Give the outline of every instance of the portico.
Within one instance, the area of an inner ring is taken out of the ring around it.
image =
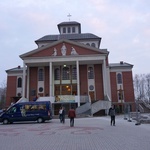
[[[40,81],[37,80],[37,86],[36,93],[42,97],[47,97],[47,95],[52,102],[56,102],[56,96],[60,97],[60,101],[65,101],[68,98],[65,96],[65,100],[63,95],[67,95],[70,96],[74,97],[74,102],[78,103],[78,106],[80,106],[80,96],[82,95],[86,95],[86,96],[91,94],[93,101],[96,97],[96,91],[94,73],[94,65],[99,65],[100,67],[99,68],[102,72],[103,79],[103,83],[102,81],[104,91],[103,95],[104,95],[108,94],[107,89],[107,82],[105,78],[106,74],[107,74],[106,69],[106,54],[92,55],[88,55],[84,56],[79,54],[77,55],[63,56],[59,56],[39,57],[30,58],[28,57],[23,58],[24,65],[23,70],[23,83],[26,83],[26,84],[23,84],[23,93],[22,95],[28,99],[30,99],[33,97],[30,95],[31,91],[30,84],[32,79],[30,76],[31,72],[30,70],[34,67],[42,69],[36,76],[40,76],[40,73],[44,76],[47,74],[48,78],[48,81],[45,81],[46,77],[42,77],[42,80]],[[83,65],[86,71],[85,75],[87,79],[86,78],[87,86],[85,91],[84,93],[81,89],[80,91],[81,85],[81,81],[80,76]],[[47,93],[46,87],[47,88],[49,89]],[[49,83],[48,87],[45,86]],[[63,47],[64,42],[61,46]],[[27,84],[27,89],[25,85],[26,85]],[[69,99],[68,100],[69,103]]]

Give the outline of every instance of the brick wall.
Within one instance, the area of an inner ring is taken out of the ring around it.
[[[38,68],[36,67],[30,67],[29,80],[30,78],[29,83],[29,99],[30,101],[34,99],[33,98],[36,96],[33,96],[32,97],[31,92],[33,89],[36,90],[36,95],[38,94],[37,87],[37,79],[38,75],[37,77]]]
[[[12,101],[12,97],[15,97],[16,95],[17,84],[16,86],[17,82],[17,76],[7,76],[7,84],[6,99],[6,107],[9,107]]]
[[[83,95],[88,94],[88,87],[87,83],[88,85],[87,78],[87,65],[80,65],[79,68],[80,76],[79,74],[80,78],[80,95]]]
[[[45,96],[50,95],[49,90],[49,67],[47,67],[49,66],[45,67],[45,77],[44,82],[45,88],[44,86],[45,91],[44,89],[45,95],[44,93]]]
[[[133,80],[132,76],[132,72],[130,71],[128,72],[122,72],[123,79],[124,93],[125,101],[128,102],[134,102],[134,98],[135,100],[134,95]]]
[[[94,65],[95,80],[95,86],[96,96],[96,100],[103,100],[104,98],[103,83],[102,67],[101,63],[100,65],[96,64],[98,65]]]
[[[111,88],[111,92],[112,102],[118,102],[117,91],[117,85],[116,76],[116,72],[110,72],[110,80]]]

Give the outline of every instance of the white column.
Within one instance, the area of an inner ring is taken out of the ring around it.
[[[77,89],[78,103],[78,108],[80,105],[80,83],[79,70],[79,61],[76,61],[77,75]]]
[[[30,77],[29,71],[29,67],[27,67],[27,98],[29,101],[29,75]]]
[[[106,79],[106,60],[104,58],[103,62],[103,66],[102,64],[103,68],[102,66],[103,70],[103,85],[104,93],[104,97],[107,93],[107,90],[106,85],[107,87],[106,82],[107,84]]]
[[[53,88],[52,83],[52,62],[49,62],[49,79],[50,77],[49,82],[50,87],[49,90],[49,94],[51,98],[53,96],[52,91],[52,86]]]
[[[23,60],[23,78],[22,89],[23,87],[22,97],[25,98],[25,93],[26,87],[25,89],[26,77],[26,66]]]

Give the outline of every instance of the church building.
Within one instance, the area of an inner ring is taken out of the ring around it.
[[[99,112],[105,114],[109,107],[113,103],[119,111],[123,111],[126,105],[129,105],[132,110],[133,108],[135,99],[134,98],[134,94],[132,72],[133,65],[122,61],[118,63],[109,63],[109,51],[106,49],[101,49],[100,46],[101,42],[101,38],[91,33],[81,33],[81,24],[75,21],[69,21],[67,22],[63,22],[57,25],[59,34],[51,35],[46,35],[35,41],[37,48],[21,55],[20,56],[23,62],[23,67],[18,66],[18,67],[6,70],[7,76],[7,83],[6,104],[7,108],[12,102],[17,102],[20,98],[24,98],[32,102],[36,96],[38,100],[50,100],[52,104],[53,108],[53,114],[57,116],[60,106],[64,106],[67,112],[72,105],[73,105],[78,113],[78,114],[87,113],[91,114],[95,114]]]

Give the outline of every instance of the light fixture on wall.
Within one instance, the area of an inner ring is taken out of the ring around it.
[[[66,67],[65,63],[63,66]]]

